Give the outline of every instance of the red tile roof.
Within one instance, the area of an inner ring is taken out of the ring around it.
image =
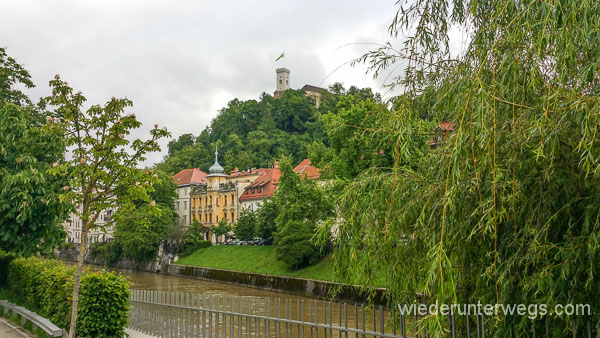
[[[237,169],[236,167],[228,176],[229,178],[233,178],[238,177],[252,175],[260,174],[264,169],[253,169],[249,171],[239,171],[238,167]]]
[[[196,167],[192,169],[185,169],[180,171],[180,172],[173,176],[173,180],[175,184],[179,185],[192,184],[206,184],[206,178],[207,174]]]
[[[317,168],[313,166],[311,166],[311,162],[309,159],[305,159],[292,170],[302,176],[306,176],[310,179],[320,178],[319,168]]]
[[[277,187],[279,179],[281,175],[277,165],[275,168],[263,169],[258,170],[262,170],[262,174],[251,184],[246,188],[240,199],[241,200],[262,199],[263,197],[270,198],[273,194]]]
[[[438,126],[441,130],[454,131],[456,124],[457,123],[451,122],[443,122],[438,125]]]

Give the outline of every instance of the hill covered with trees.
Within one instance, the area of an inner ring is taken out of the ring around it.
[[[301,90],[288,90],[279,98],[263,93],[258,100],[241,101],[235,98],[227,104],[204,130],[197,135],[184,134],[168,143],[168,154],[161,163],[157,164],[158,169],[173,174],[183,169],[197,167],[205,171],[214,163],[214,146],[218,146],[220,155],[219,161],[228,172],[236,167],[242,170],[257,167],[268,167],[283,155],[291,156],[294,164],[309,156],[309,147],[314,143],[328,145],[325,121],[322,117],[326,115],[337,115],[339,110],[349,104],[362,102],[367,100],[377,104],[381,104],[380,96],[368,88],[362,89],[352,87],[347,90],[340,84],[336,83],[329,88],[329,94],[324,95],[318,109],[314,101]],[[344,104],[340,105],[341,100]]]

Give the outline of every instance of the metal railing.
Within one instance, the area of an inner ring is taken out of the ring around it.
[[[381,306],[366,307],[362,305],[313,300],[211,295],[192,293],[140,290],[132,290],[131,295],[130,328],[158,337],[240,337],[260,337],[287,338],[294,337],[319,338],[348,337],[363,338],[371,337],[402,338],[429,338],[428,330],[416,316],[405,315]],[[510,336],[555,337],[557,332],[573,337],[600,338],[600,326],[591,317],[587,318],[581,327],[576,327],[574,321],[568,321],[573,327],[568,332],[555,325],[559,319],[546,317],[534,322],[524,331],[510,330]],[[495,321],[493,317],[478,315],[464,315],[460,314],[446,316],[446,338],[471,337],[483,338],[498,335],[494,327]]]
[[[253,297],[227,296],[144,290],[132,290],[131,297],[130,328],[145,333],[158,337],[273,337],[277,338],[302,337],[327,338],[340,337],[375,337],[398,338],[407,337],[408,327],[404,321],[398,329],[394,324],[389,324],[389,312],[382,306],[367,308],[362,305],[354,305],[313,300],[306,301],[301,299],[276,299]]]

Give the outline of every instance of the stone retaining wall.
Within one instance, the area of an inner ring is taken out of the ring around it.
[[[331,299],[335,289],[340,285],[331,282],[282,276],[276,276],[219,269],[173,264],[169,264],[165,270],[161,272],[170,275],[201,279],[213,281],[219,281],[273,291],[289,293],[297,295],[323,299]],[[342,286],[340,290],[336,293],[335,299],[337,300],[360,303],[367,301],[368,296],[357,287],[353,286]],[[381,305],[386,305],[385,293],[385,289],[375,289],[374,302]]]

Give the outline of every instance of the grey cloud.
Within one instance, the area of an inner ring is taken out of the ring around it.
[[[75,88],[82,91],[91,103],[102,103],[114,96],[126,96],[134,101],[134,110],[146,127],[134,136],[140,136],[155,123],[169,128],[175,137],[186,132],[199,133],[228,101],[234,98],[248,99],[257,98],[262,92],[273,93],[275,84],[275,69],[282,65],[274,60],[285,49],[286,67],[290,69],[292,88],[299,88],[306,84],[318,85],[333,70],[331,65],[343,64],[347,59],[332,60],[335,56],[322,54],[318,48],[331,51],[348,42],[367,41],[380,41],[395,11],[394,1],[278,1],[274,0],[217,2],[213,1],[148,1],[4,0],[0,6],[0,46],[8,47],[8,53],[26,66],[38,87],[29,92],[33,98],[49,95],[48,82],[57,72]],[[333,78],[349,85],[369,86],[377,83],[365,81],[354,84],[346,71]],[[359,28],[368,25],[382,28],[381,33],[364,32]],[[164,152],[150,156],[148,164],[162,159]]]

